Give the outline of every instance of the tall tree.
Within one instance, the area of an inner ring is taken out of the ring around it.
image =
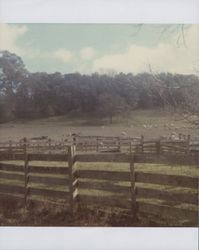
[[[129,108],[129,107],[125,101],[122,97],[116,94],[105,93],[101,95],[100,94],[98,101],[98,106],[97,113],[103,117],[108,117],[111,124],[113,122],[113,118],[114,116],[118,116],[123,114],[126,113]]]
[[[0,52],[0,91],[1,99],[3,95],[3,99],[6,105],[6,109],[5,113],[8,118],[14,118],[15,109],[16,103],[16,94],[19,87],[22,83],[26,81],[26,77],[27,78],[29,73],[28,72],[25,68],[25,66],[23,62],[20,57],[7,51],[4,51]]]

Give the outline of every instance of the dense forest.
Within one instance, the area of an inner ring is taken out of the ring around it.
[[[76,73],[66,74],[62,74],[58,72],[51,74],[43,72],[32,73],[27,70],[21,58],[7,51],[0,51],[0,122],[10,121],[11,120],[24,118],[29,119],[60,115],[72,114],[76,115],[87,114],[100,117],[107,117],[111,120],[116,115],[125,115],[130,111],[136,109],[148,109],[158,107],[165,109],[171,109],[175,111],[191,113],[197,115],[199,114],[199,78],[195,75],[187,75],[164,73],[154,74],[153,72],[134,75],[132,73],[126,74],[122,73],[112,74],[101,74],[95,73],[91,75],[87,75]]]

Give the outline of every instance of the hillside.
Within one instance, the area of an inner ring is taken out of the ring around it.
[[[87,115],[79,117],[63,116],[59,116],[42,119],[28,120],[18,120],[1,124],[0,125],[0,141],[15,140],[25,137],[24,136],[29,138],[37,136],[48,136],[54,139],[60,139],[65,137],[71,133],[79,133],[82,135],[107,135],[122,136],[124,131],[129,136],[134,136],[136,137],[142,135],[149,138],[153,137],[166,136],[180,133],[185,134],[189,134],[193,136],[199,136],[199,132],[197,126],[190,124],[183,116],[156,109],[149,110],[140,110],[132,111],[127,117],[117,117],[113,119],[113,123],[111,125],[108,119],[98,119]]]

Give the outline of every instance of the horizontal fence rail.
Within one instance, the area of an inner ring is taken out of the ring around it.
[[[16,158],[18,154],[22,154],[26,149],[28,153],[34,153],[35,156],[38,152],[38,158],[41,153],[51,154],[52,153],[65,154],[67,147],[72,145],[76,146],[76,151],[83,152],[116,152],[139,153],[151,153],[159,155],[160,154],[170,153],[171,154],[178,154],[199,155],[199,140],[185,135],[180,134],[172,138],[161,137],[157,139],[146,140],[143,136],[139,137],[130,137],[126,135],[121,137],[107,136],[79,136],[75,135],[58,141],[47,138],[40,137],[33,139],[25,139],[18,141],[9,141],[0,143],[0,152],[16,154]]]
[[[100,206],[104,207],[108,206],[131,210],[134,216],[140,213],[157,214],[163,216],[168,215],[185,219],[191,221],[197,221],[198,211],[198,176],[194,177],[159,173],[152,173],[135,170],[134,163],[154,163],[158,164],[175,162],[174,163],[179,165],[186,160],[191,165],[199,166],[199,158],[194,155],[189,155],[161,154],[160,143],[148,141],[146,145],[147,150],[152,146],[159,149],[159,154],[143,153],[143,147],[137,147],[135,152],[81,152],[76,151],[77,146],[65,146],[65,150],[64,154],[56,151],[49,153],[47,152],[41,153],[29,151],[27,144],[23,149],[23,153],[9,152],[0,152],[0,193],[10,195],[21,197],[27,205],[30,200],[38,199],[48,201],[62,202],[68,206],[73,213],[74,208],[82,204]],[[104,163],[112,162],[113,165],[122,163],[127,167],[122,171],[114,167],[110,170],[102,169],[85,169],[76,167],[77,162],[84,163]],[[16,161],[15,165],[10,162]]]

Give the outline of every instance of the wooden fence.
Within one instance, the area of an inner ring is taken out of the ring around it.
[[[40,200],[45,198],[49,201],[58,203],[65,204],[73,211],[75,206],[83,204],[90,205],[111,206],[126,209],[130,209],[135,216],[138,213],[144,213],[171,217],[191,221],[191,225],[197,220],[198,210],[198,177],[160,174],[161,173],[149,173],[135,170],[134,164],[142,162],[144,163],[149,162],[158,163],[173,162],[173,156],[168,157],[154,156],[154,154],[113,153],[77,153],[75,146],[68,146],[64,154],[37,154],[29,152],[25,146],[23,153],[6,154],[0,153],[0,193],[15,195],[23,198],[26,205],[29,200]],[[122,170],[114,167],[110,170],[95,169],[91,168],[89,169],[77,168],[75,163],[79,162],[89,163],[110,162],[115,163],[115,167],[119,163],[125,163],[126,167]],[[23,164],[12,164],[4,161],[13,159],[18,160],[23,160]],[[178,164],[188,158],[179,155],[175,163]],[[194,157],[190,163],[199,166],[199,159]],[[40,165],[36,165],[34,161],[39,161]],[[46,162],[45,167],[41,162]]]
[[[23,196],[25,204],[26,205],[29,197],[35,198],[44,197],[61,200],[68,204],[71,208],[73,202],[71,197],[73,192],[72,188],[71,167],[72,167],[67,156],[71,154],[60,155],[28,154],[25,150],[24,154],[10,155],[7,159],[7,155],[2,155],[1,159],[7,160],[10,159],[20,160],[20,164],[17,165],[12,163],[0,163],[0,192],[18,196],[19,194],[19,197]],[[39,166],[30,163],[32,162],[39,161],[46,162],[56,162],[55,166]],[[57,162],[63,162],[63,161],[67,162],[65,167],[56,167]],[[68,147],[69,152],[72,147]],[[23,164],[21,164],[21,160],[23,160]]]
[[[83,136],[73,137],[73,145],[76,145],[77,151],[84,152],[105,152],[109,151],[116,152],[142,153],[152,153],[161,154],[166,153],[191,154],[199,154],[199,140],[191,139],[191,136],[183,136],[180,134],[178,138],[174,139],[169,138],[149,139],[145,140],[144,136],[138,137],[125,137],[91,136]]]
[[[195,155],[199,155],[199,140],[194,139],[189,136],[179,134],[178,138],[173,139],[171,138],[162,138],[146,140],[143,136],[139,137],[124,137],[102,136],[76,136],[68,137],[67,139],[58,141],[50,139],[40,140],[28,140],[25,138],[22,140],[14,142],[15,141],[0,142],[0,152],[7,152],[11,154],[14,153],[22,153],[25,147],[29,153],[62,153],[64,154],[68,146],[74,145],[77,152],[116,152],[139,153],[143,154],[148,153],[153,153],[158,155],[167,154]]]

